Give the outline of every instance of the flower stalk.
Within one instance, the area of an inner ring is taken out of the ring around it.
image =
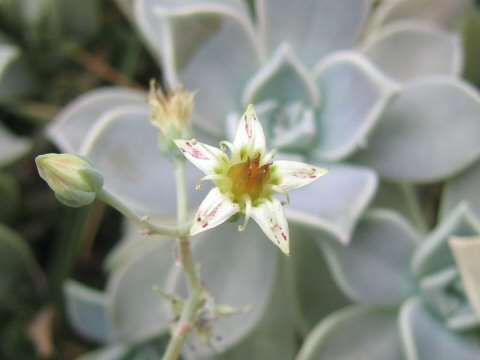
[[[175,360],[179,357],[182,347],[186,340],[187,336],[193,328],[199,311],[206,301],[207,295],[200,279],[199,274],[192,258],[190,242],[188,236],[184,235],[177,238],[179,249],[179,260],[186,276],[188,292],[188,298],[183,308],[178,322],[172,332],[172,334],[166,350],[161,360]],[[185,160],[178,157],[175,161],[176,168],[177,190],[177,218],[178,224],[185,222],[188,214],[188,202],[186,189],[185,168]]]

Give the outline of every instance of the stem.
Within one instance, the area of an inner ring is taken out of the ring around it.
[[[189,332],[194,328],[194,324],[196,320],[197,313],[206,300],[204,289],[192,258],[190,242],[187,236],[178,236],[178,243],[180,250],[180,260],[186,276],[188,290],[189,296],[184,306],[178,323],[173,332],[166,350],[161,360],[176,360],[179,356],[183,345]],[[186,189],[185,172],[184,159],[176,159],[177,197],[177,218],[179,224],[184,223],[187,217],[188,205]]]
[[[145,232],[148,234],[159,234],[172,237],[184,236],[186,231],[184,230],[186,226],[184,224],[177,226],[162,225],[153,223],[149,220],[148,216],[143,216],[130,208],[109,192],[104,189],[102,189],[97,192],[97,197],[117,210],[131,220]]]

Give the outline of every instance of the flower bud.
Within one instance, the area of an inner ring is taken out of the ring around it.
[[[58,200],[64,204],[71,207],[78,207],[87,205],[92,203],[95,199],[97,191],[101,189],[103,184],[103,176],[95,169],[90,161],[83,157],[71,154],[46,154],[37,156],[35,160],[39,174],[47,183],[54,192]]]
[[[194,93],[185,92],[180,89],[165,95],[157,85],[155,80],[151,80],[150,85],[149,101],[150,107],[150,120],[153,125],[159,128],[164,137],[168,139],[168,145],[171,145],[169,140],[181,138],[185,138],[189,130],[191,119],[191,115],[193,108],[193,103]]]

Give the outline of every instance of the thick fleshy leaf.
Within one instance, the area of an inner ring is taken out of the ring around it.
[[[285,42],[291,44],[307,66],[311,67],[322,57],[333,51],[349,48],[354,45],[361,32],[372,2],[368,0],[338,0],[334,1],[324,0],[299,0],[294,2],[286,0],[256,0],[256,13],[259,21],[260,35],[265,45],[270,52],[280,44]]]
[[[398,86],[373,67],[371,63],[361,55],[351,52],[342,52],[329,57],[320,62],[315,69],[315,77],[322,96],[325,100],[319,113],[318,145],[314,152],[316,157],[326,161],[336,161],[350,154],[365,142],[366,137],[378,120],[388,101],[395,92]]]
[[[282,271],[278,271],[275,287],[272,292],[268,305],[262,318],[254,330],[245,338],[226,352],[217,354],[217,355],[208,359],[215,360],[230,360],[263,359],[288,360],[293,359],[296,351],[295,336],[293,325],[291,322],[291,314],[288,307],[287,294],[284,287],[284,280]],[[194,356],[196,351],[192,351],[193,355],[192,360],[201,360]]]
[[[95,126],[90,131],[83,145],[82,153],[92,160],[98,170],[103,174],[105,182],[104,187],[130,206],[149,215],[167,215],[175,212],[176,203],[174,190],[176,185],[174,164],[158,152],[158,131],[148,122],[148,110],[143,107],[126,106],[113,109],[105,113]],[[203,196],[201,191],[194,192],[195,184],[202,174],[193,166],[187,166],[187,188],[192,207],[197,207]]]
[[[26,241],[21,236],[5,225],[0,223],[0,273],[9,275],[0,277],[0,304],[2,304],[2,309],[7,310],[25,311],[32,303],[33,299],[40,301],[38,298],[43,294],[45,284],[43,274],[35,259],[34,255]]]
[[[148,247],[127,265],[120,268],[110,277],[107,286],[107,293],[109,298],[108,313],[111,324],[113,341],[135,342],[159,335],[167,330],[173,318],[173,314],[169,314],[162,297],[158,292],[154,291],[154,287],[157,286],[162,289],[166,289],[166,279],[174,261],[172,257],[173,239],[162,239],[157,242],[157,247]]]
[[[395,212],[384,210],[376,210],[368,213],[360,220],[354,233],[350,244],[346,246],[330,241],[319,242],[326,253],[327,260],[340,287],[352,300],[388,306],[399,304],[415,291],[415,285],[409,270],[410,260],[419,239],[411,225]]]
[[[106,112],[117,107],[128,105],[144,105],[146,109],[146,94],[140,91],[124,88],[106,88],[102,89],[94,90],[79,97],[65,107],[55,118],[47,130],[50,139],[64,152],[69,152],[78,153],[82,143],[90,129],[99,119]]]
[[[7,166],[14,162],[23,156],[30,151],[32,145],[29,139],[13,135],[9,130],[0,123],[0,168]]]
[[[467,1],[463,0],[392,0],[381,2],[376,11],[373,17],[372,26],[379,26],[401,20],[412,19],[425,20],[439,25],[443,25],[449,27],[453,25],[458,20]]]
[[[187,159],[192,163],[206,175],[213,174],[215,169],[220,163],[220,159],[223,155],[223,152],[219,149],[206,144],[201,143],[194,139],[190,140],[185,140],[179,139],[174,141],[177,146]]]
[[[252,208],[251,216],[260,227],[268,238],[286,254],[289,255],[289,233],[288,224],[283,209],[282,203],[277,198],[272,198],[271,200],[265,201]]]
[[[213,228],[225,222],[232,216],[240,211],[240,206],[236,203],[232,202],[232,200],[224,195],[216,186],[208,194],[202,202],[197,212],[194,217],[193,223],[190,232],[191,235],[195,235],[199,233]]]
[[[396,318],[398,314],[394,311],[365,306],[353,306],[334,313],[318,325],[308,337],[296,359],[301,360],[349,360],[353,359],[364,360],[399,360],[403,359]]]
[[[293,313],[296,326],[302,335],[306,336],[317,323],[328,315],[351,303],[342,293],[332,275],[323,253],[312,236],[312,232],[307,231],[299,225],[291,224],[290,228],[291,246],[291,256],[283,259],[287,272],[287,292],[291,302],[291,308]]]
[[[12,61],[18,57],[19,53],[18,49],[14,46],[3,42],[0,42],[0,82],[5,71],[7,71],[8,66]]]
[[[227,350],[251,332],[262,318],[272,293],[276,277],[277,263],[279,252],[268,240],[256,224],[250,223],[244,232],[237,232],[237,225],[227,223],[200,235],[192,240],[194,257],[201,264],[200,273],[201,278],[206,288],[217,304],[224,304],[240,308],[251,306],[250,310],[214,323],[214,334],[213,345],[222,349]],[[183,285],[183,277],[180,270],[177,266],[172,273],[170,279],[171,286],[166,289],[179,294]],[[212,354],[212,350],[202,345],[195,345],[197,359]],[[219,340],[214,339],[218,336]]]
[[[122,227],[122,236],[109,253],[104,261],[103,266],[107,273],[111,273],[116,271],[134,261],[137,257],[146,252],[157,247],[158,243],[163,240],[163,236],[159,235],[152,235],[144,234],[140,228],[135,223],[124,217]],[[167,219],[164,217],[158,219],[159,223],[164,223]],[[150,219],[153,221],[156,219]]]
[[[480,224],[477,220],[468,206],[464,202],[458,206],[446,216],[420,245],[415,251],[412,261],[412,272],[418,279],[451,266],[455,263],[451,252],[448,246],[448,239],[452,236],[475,236],[480,234]]]
[[[419,288],[422,299],[429,308],[433,312],[442,319],[446,327],[453,331],[468,331],[478,326],[479,322],[472,308],[466,300],[458,269],[456,268],[455,264],[450,264],[452,265],[430,275],[422,277],[419,282]]]
[[[452,237],[449,241],[449,244],[461,274],[466,293],[468,297],[469,302],[475,311],[478,319],[480,319],[480,238],[478,236],[471,238]]]
[[[373,171],[364,168],[344,165],[331,165],[329,173],[318,180],[302,188],[290,193],[291,201],[285,208],[287,218],[303,226],[311,228],[313,235],[317,230],[329,232],[343,244],[347,244],[358,218],[363,212],[375,193],[378,179]]]
[[[328,173],[328,168],[322,168],[312,165],[296,161],[282,160],[278,160],[273,163],[272,167],[274,167],[275,174],[279,179],[279,184],[275,186],[275,191],[283,193],[305,186],[316,180],[320,177]]]
[[[77,360],[111,360],[126,359],[126,357],[130,351],[129,347],[124,344],[116,344],[93,351],[84,354],[77,358]]]
[[[290,44],[282,44],[271,57],[249,81],[246,86],[243,98],[243,103],[257,103],[265,100],[274,99],[282,103],[299,100],[304,102],[305,104],[318,105],[320,98],[317,88],[303,65],[295,55]]]
[[[103,343],[107,342],[110,337],[111,330],[107,318],[107,298],[105,294],[97,290],[90,288],[70,279],[64,286],[64,291],[67,316],[70,324],[78,334],[91,341]]]
[[[476,360],[480,351],[480,342],[474,335],[467,333],[460,333],[448,330],[439,319],[434,316],[424,305],[419,298],[412,298],[403,305],[401,309],[399,318],[400,330],[404,352],[407,360],[449,360],[453,359],[460,360]]]
[[[213,133],[220,135],[224,133],[223,122],[228,112],[239,107],[241,92],[246,81],[254,72],[260,61],[260,53],[251,22],[247,15],[247,11],[242,1],[221,1],[217,0],[199,1],[173,1],[139,0],[135,5],[136,22],[156,56],[160,58],[166,79],[170,87],[175,88],[180,81],[186,89],[198,90],[196,97],[196,118]]]
[[[371,207],[378,208],[385,208],[393,210],[399,213],[407,219],[413,225],[415,225],[417,231],[422,234],[426,233],[428,229],[426,215],[420,203],[420,197],[416,189],[413,185],[405,183],[398,183],[385,181],[381,181],[376,192],[375,197],[372,202]]]
[[[476,216],[480,219],[480,189],[478,185],[480,182],[480,162],[476,162],[473,166],[471,166],[458,175],[447,181],[444,187],[441,199],[441,217],[443,218],[452,210],[462,202],[466,202],[472,210]]]
[[[371,166],[384,177],[401,181],[423,183],[437,181],[445,177],[454,175],[475,161],[480,155],[480,96],[475,90],[465,83],[452,78],[440,77],[430,77],[409,84],[387,107],[367,143],[365,148],[353,156],[353,160],[359,163]]]
[[[460,75],[463,64],[463,52],[461,39],[455,35],[429,24],[408,21],[396,23],[373,32],[362,46],[362,52],[375,64],[388,75],[400,81],[412,80],[417,77],[436,74]]]
[[[256,153],[265,154],[266,150],[266,141],[262,126],[254,109],[253,105],[249,105],[245,113],[241,117],[238,123],[233,144],[236,151],[240,153],[246,149],[248,154],[252,156]]]

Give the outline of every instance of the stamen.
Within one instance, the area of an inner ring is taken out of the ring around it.
[[[222,151],[226,152],[227,148],[229,149],[231,153],[234,153],[234,146],[231,142],[227,141],[221,141],[219,144]]]
[[[250,218],[251,211],[252,207],[252,203],[251,199],[249,195],[244,195],[246,196],[242,197],[245,202],[245,215],[244,222],[243,224],[238,226],[238,231],[241,232],[245,230]]]
[[[264,156],[261,158],[261,162],[260,166],[270,163],[276,154],[276,150],[274,149],[273,149]]]
[[[282,201],[281,203],[284,207],[284,205],[288,205],[290,202],[290,197],[288,192],[284,194],[286,196],[286,200]]]
[[[199,190],[203,188],[201,182],[209,180],[213,181],[218,180],[222,180],[231,181],[231,179],[227,176],[223,174],[211,174],[203,176],[200,180],[199,179],[195,187],[196,190]]]

